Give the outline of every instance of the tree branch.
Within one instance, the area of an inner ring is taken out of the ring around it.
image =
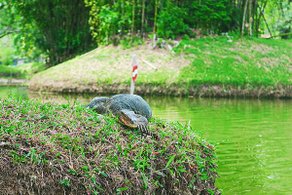
[[[10,34],[12,34],[17,31],[7,31],[1,34],[0,35],[0,39]]]

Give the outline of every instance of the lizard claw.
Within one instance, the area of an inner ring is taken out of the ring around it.
[[[149,131],[147,126],[143,125],[138,125],[138,129],[141,131],[142,135],[143,136],[152,135]]]

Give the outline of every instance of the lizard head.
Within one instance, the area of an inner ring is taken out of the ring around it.
[[[129,110],[123,109],[124,110],[120,110],[119,115],[119,121],[126,126],[132,128],[138,128],[142,133],[143,134],[148,134],[148,128],[147,130],[148,121],[144,116],[137,114],[134,112]]]

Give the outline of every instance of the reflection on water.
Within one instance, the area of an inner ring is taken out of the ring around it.
[[[284,101],[280,100],[245,100],[223,99],[195,99],[181,98],[159,97],[146,97],[153,110],[154,116],[168,120],[178,120],[185,123],[191,123],[193,129],[212,143],[216,145],[217,151],[220,178],[217,181],[217,186],[222,189],[224,194],[292,194],[292,101],[288,100]],[[27,93],[25,89],[21,88],[0,88],[0,97],[7,96],[9,93],[24,97],[36,99],[40,99],[45,102],[71,103],[77,101],[84,104],[88,103],[93,96],[88,95],[68,96],[46,95]]]

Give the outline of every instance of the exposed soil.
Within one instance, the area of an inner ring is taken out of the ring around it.
[[[259,87],[244,86],[212,85],[203,85],[191,86],[177,85],[159,86],[148,84],[142,84],[137,86],[136,84],[135,93],[139,94],[148,95],[159,95],[182,96],[207,97],[245,97],[260,98],[264,97],[269,98],[292,98],[292,86],[281,86],[281,85],[274,87],[259,86]],[[70,88],[68,85],[63,85],[60,83],[54,83],[53,85],[31,86],[30,87],[31,90],[61,93],[85,93],[106,94],[129,93],[129,85],[121,84],[109,84],[101,85],[95,84],[81,85],[76,85],[72,84]]]
[[[27,85],[27,80],[23,79],[19,79],[11,78],[13,79],[0,78],[0,86],[16,86],[23,85]]]

